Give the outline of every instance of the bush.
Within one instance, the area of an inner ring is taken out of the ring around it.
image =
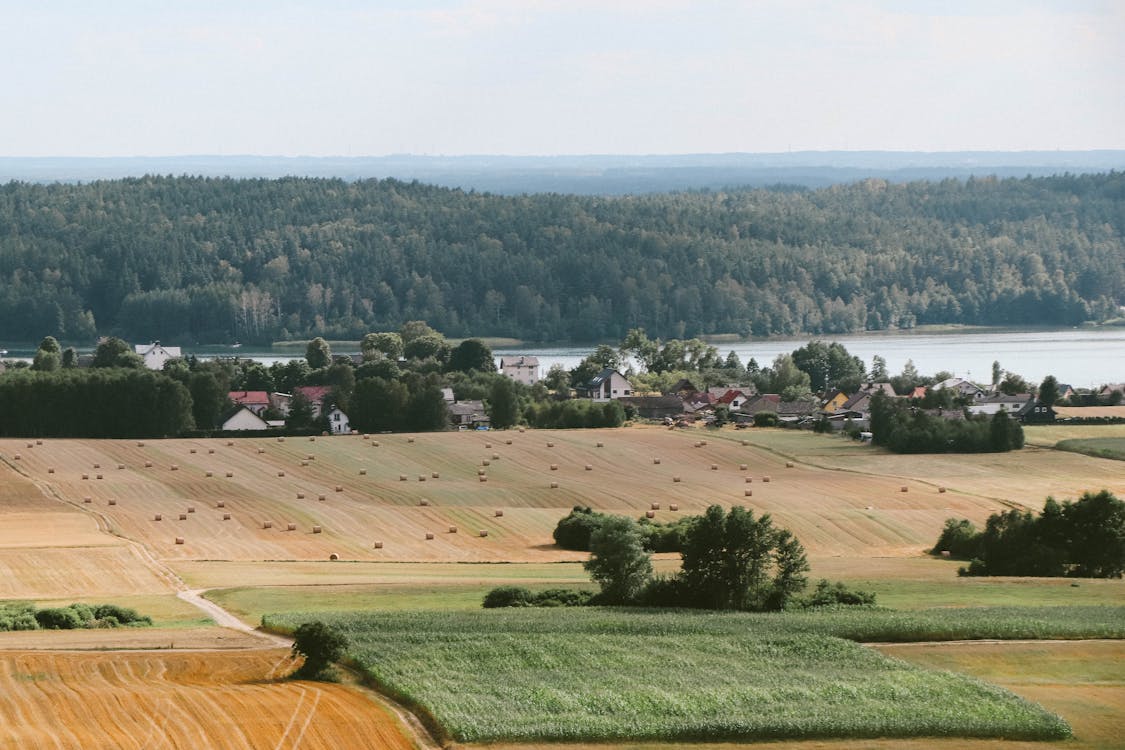
[[[945,526],[934,547],[930,550],[930,554],[939,555],[943,552],[949,552],[951,557],[969,560],[979,556],[981,546],[980,541],[981,537],[980,533],[972,523],[966,519],[957,519],[951,518],[946,520]]]
[[[844,605],[849,606],[875,606],[876,597],[874,593],[848,589],[841,581],[833,585],[827,579],[821,579],[812,594],[799,603],[802,607],[807,608]]]
[[[81,620],[74,609],[68,608],[50,608],[39,610],[35,613],[34,617],[39,626],[44,629],[78,629],[84,626],[85,621]]]
[[[777,414],[773,412],[764,411],[755,413],[753,423],[755,427],[776,427],[779,423],[779,418]]]
[[[113,619],[120,624],[137,625],[152,625],[152,621],[151,617],[140,615],[136,610],[112,604],[101,604],[93,608],[93,617],[98,620],[104,620]]]
[[[327,681],[334,681],[335,673],[331,665],[342,658],[349,644],[346,636],[337,628],[321,621],[305,622],[297,628],[294,634],[294,643],[291,652],[304,656],[305,660],[302,666],[292,674],[292,678]]]
[[[557,545],[564,549],[576,551],[589,551],[589,542],[591,536],[607,517],[607,515],[593,511],[590,507],[574,506],[569,514],[559,521],[553,533],[553,537]]]
[[[533,596],[527,588],[516,586],[500,586],[489,591],[484,598],[482,606],[486,608],[517,607],[530,606]]]
[[[658,576],[650,579],[637,597],[638,604],[645,607],[664,608],[681,607],[685,606],[682,582],[676,577]]]

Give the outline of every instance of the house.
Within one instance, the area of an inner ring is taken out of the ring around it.
[[[292,398],[291,394],[279,392],[273,392],[268,394],[269,404],[272,409],[283,416],[288,416],[290,410],[290,406]]]
[[[828,395],[822,406],[822,410],[828,413],[832,413],[842,408],[845,403],[849,400],[849,395],[843,391],[838,389],[833,389]]]
[[[1022,423],[1027,424],[1038,424],[1051,423],[1056,420],[1057,414],[1051,405],[1044,404],[1036,399],[1031,399],[1024,406],[1015,413],[1015,417]]]
[[[467,400],[452,403],[447,405],[452,425],[460,429],[475,429],[479,427],[486,427],[490,425],[490,419],[487,415],[482,401]]]
[[[623,396],[633,396],[631,383],[618,371],[612,368],[605,368],[587,384],[584,388],[580,389],[580,394],[597,402],[604,402],[617,399]]]
[[[713,410],[714,400],[708,392],[694,391],[686,394],[681,398],[684,413],[691,414],[704,410],[708,411]]]
[[[958,397],[969,397],[976,401],[985,398],[985,391],[978,386],[962,378],[953,377],[934,384],[929,388],[934,391],[940,391],[948,388],[953,389]]]
[[[684,377],[671,386],[665,395],[676,395],[684,397],[697,392],[698,388],[689,380]]]
[[[726,386],[709,388],[707,392],[711,399],[713,405],[725,404],[733,410],[741,407],[749,397],[753,395],[740,387],[736,388],[730,388]]]
[[[1034,402],[1034,398],[1029,393],[1010,395],[1003,393],[981,399],[965,408],[970,414],[991,416],[1002,410],[1014,418],[1025,407]]]
[[[452,387],[442,387],[441,390],[443,401],[447,404],[451,404],[455,402],[455,398]]]
[[[1076,393],[1071,384],[1058,383],[1058,398],[1061,400],[1069,400]]]
[[[348,418],[338,407],[333,407],[327,414],[327,418],[330,430],[332,434],[349,434],[351,430]]]
[[[876,393],[881,393],[890,398],[895,398],[898,396],[890,382],[868,382],[860,385],[859,392],[873,395]]]
[[[161,345],[159,341],[155,341],[148,345],[134,345],[134,351],[143,359],[145,366],[149,369],[158,371],[163,369],[164,365],[168,360],[182,357],[181,347],[165,347]]]
[[[800,422],[813,417],[819,409],[818,401],[810,399],[811,400],[795,401],[788,402],[782,401],[777,404],[777,413],[780,422]]]
[[[225,431],[257,431],[269,429],[269,423],[245,405],[238,405],[225,416],[220,428]]]
[[[521,356],[514,357],[503,357],[500,361],[500,369],[503,374],[522,384],[530,386],[540,381],[539,370],[539,361],[536,356]]]
[[[916,386],[913,390],[908,396],[909,399],[915,400],[919,400],[925,398],[927,391],[926,386]]]
[[[294,389],[294,395],[301,394],[308,400],[312,407],[313,418],[319,418],[321,414],[325,398],[329,395],[332,390],[330,386],[300,386]]]
[[[1125,397],[1125,383],[1117,383],[1113,384],[1106,384],[1096,393],[1100,398],[1107,399],[1111,399],[1114,393],[1120,394],[1121,397]],[[1060,387],[1060,394],[1061,392],[1061,385]]]
[[[632,406],[638,416],[645,419],[661,419],[679,416],[685,412],[683,399],[676,395],[663,395],[661,396],[641,396],[621,397],[618,401],[624,407]]]
[[[232,391],[228,393],[228,400],[237,405],[245,406],[260,418],[271,405],[269,394],[264,391]]]
[[[753,415],[760,412],[777,412],[781,400],[779,394],[759,394],[746,401],[741,408],[740,411],[746,414]]]

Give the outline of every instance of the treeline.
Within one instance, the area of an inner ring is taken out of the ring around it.
[[[981,532],[968,520],[948,519],[938,540],[931,552],[971,561],[969,566],[960,570],[961,575],[1022,576],[1063,576],[1109,578],[1120,578],[1125,571],[1125,503],[1106,490],[1097,493],[1085,492],[1079,500],[1060,504],[1051,497],[1047,498],[1042,512],[1037,516],[1015,509],[991,515]]]
[[[990,417],[984,415],[970,416],[957,409],[949,413],[951,418],[932,414],[914,405],[890,399],[880,393],[871,398],[870,415],[870,428],[873,435],[872,441],[897,453],[964,453],[1003,452],[1022,449],[1024,442],[1023,429],[1019,422],[1002,410]]]
[[[664,339],[728,332],[747,334],[837,333],[930,323],[1070,325],[1115,316],[1125,296],[1125,173],[1098,175],[889,184],[878,179],[815,191],[745,190],[609,198],[559,195],[504,197],[387,180],[347,181],[325,179],[247,180],[157,177],[76,184],[0,186],[0,340],[31,341],[47,333],[75,342],[110,332],[135,340],[260,342],[317,335],[353,340],[372,330],[395,330],[406,320],[423,319],[451,336],[498,335],[533,340],[605,340],[639,326]]]

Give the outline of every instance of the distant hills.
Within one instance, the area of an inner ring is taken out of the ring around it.
[[[874,177],[894,182],[992,176],[1013,177],[1098,173],[1125,169],[1125,150],[1089,151],[975,151],[953,152],[835,151],[665,155],[493,156],[429,156],[401,155],[365,157],[196,156],[126,157],[0,157],[0,182],[72,183],[155,175],[182,175],[241,178],[328,177],[350,180],[388,178],[498,194],[555,193],[606,195],[788,185],[815,189]]]

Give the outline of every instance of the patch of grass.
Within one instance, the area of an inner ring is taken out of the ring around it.
[[[1024,427],[1026,444],[1047,447],[1054,447],[1060,441],[1071,439],[1114,437],[1125,437],[1125,424],[1083,424],[1073,425],[1057,423],[1045,425],[1029,425]]]
[[[498,610],[466,612],[294,613],[264,617],[266,626],[284,630],[316,618],[342,627],[353,644],[351,657],[384,689],[417,709],[443,736],[462,741],[518,740],[709,740],[749,738],[958,736],[1051,739],[1070,735],[1065,721],[1001,689],[961,676],[918,669],[845,640],[899,640],[973,638],[1119,637],[1125,634],[1125,608],[1075,608],[948,610],[906,613],[883,610],[749,614],[588,608],[573,610]]]
[[[1055,447],[1060,450],[1079,453],[1098,458],[1104,458],[1125,461],[1125,437],[1104,437],[1100,438],[1069,439],[1060,441]]]

